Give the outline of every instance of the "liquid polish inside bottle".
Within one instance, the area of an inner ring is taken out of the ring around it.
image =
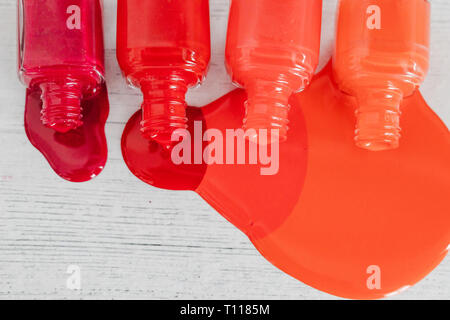
[[[322,5],[322,0],[232,0],[231,4],[226,49],[226,62],[228,71],[234,83],[246,89],[248,96],[246,104],[246,115],[243,126],[250,138],[257,142],[259,130],[265,130],[271,134],[271,140],[277,140],[284,141],[287,137],[288,127],[289,99],[292,94],[303,90],[307,87],[318,64],[320,44]]]
[[[356,98],[357,102],[355,140],[357,146],[373,151],[394,149],[398,147],[401,134],[400,119],[401,113],[400,106],[403,99],[413,94],[425,78],[429,64],[430,3],[425,0],[358,0],[340,0],[337,30],[337,37],[333,65],[335,77],[340,89]]]
[[[102,18],[101,13],[102,7],[101,0],[19,0],[19,78],[29,89],[40,89],[42,102],[41,121],[46,126],[52,128],[58,132],[65,133],[82,125],[82,100],[91,98],[97,94],[104,80],[104,66]]]
[[[210,47],[209,0],[182,1],[162,0],[145,1],[141,0],[118,0],[117,56],[120,66],[130,85],[141,89],[143,95],[141,132],[147,139],[156,141],[168,148],[171,144],[171,136],[176,129],[187,129],[186,107],[185,96],[188,89],[200,83],[206,74],[210,58]]]

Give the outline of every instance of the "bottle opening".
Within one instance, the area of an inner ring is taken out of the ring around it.
[[[398,90],[393,89],[381,90],[373,89],[359,94],[357,98],[358,102],[358,109],[356,112],[357,121],[355,133],[355,141],[357,146],[372,151],[378,151],[389,150],[398,148],[401,135],[400,120],[400,106],[402,99],[402,93]]]
[[[174,131],[178,129],[187,129],[186,105],[185,96],[188,88],[185,81],[181,79],[168,79],[166,80],[155,80],[143,81],[141,84],[141,89],[144,95],[144,101],[142,105],[142,113],[141,132],[146,139],[153,140],[168,148],[172,143],[171,139]]]
[[[82,88],[80,84],[76,82],[66,82],[62,83],[50,82],[40,84],[41,92],[42,107],[41,114],[41,120],[44,125],[59,132],[64,133],[77,128],[83,124],[82,119],[82,109],[81,105],[82,93]]]
[[[248,97],[246,104],[246,114],[243,126],[245,131],[251,129],[255,130],[256,134],[251,140],[258,143],[258,132],[263,129],[269,132],[277,132],[277,134],[271,134],[271,138],[269,142],[274,141],[282,142],[286,140],[289,127],[289,122],[288,118],[290,106],[289,105],[289,99],[293,92],[287,85],[276,82],[264,81],[259,80],[246,86]]]

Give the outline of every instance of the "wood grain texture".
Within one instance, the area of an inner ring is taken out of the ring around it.
[[[62,180],[55,175],[39,152],[32,147],[24,134],[23,119],[25,91],[16,78],[16,0],[0,0],[0,140],[1,146],[0,169],[0,298],[76,299],[80,298],[153,299],[171,298],[240,299],[319,299],[334,298],[305,285],[276,269],[257,252],[245,236],[227,222],[194,193],[162,191],[143,184],[127,170],[120,153],[120,137],[126,121],[137,109],[141,99],[139,93],[126,86],[115,58],[115,36],[116,0],[104,0],[107,71],[111,108],[107,129],[109,148],[109,159],[106,169],[99,177],[88,183],[74,184]],[[430,74],[422,88],[426,100],[449,126],[450,110],[448,104],[450,81],[450,42],[450,2],[446,0],[433,0],[432,5],[432,61]],[[204,105],[232,89],[223,61],[229,0],[211,0],[213,55],[210,71],[205,84],[189,93],[188,101],[193,105]],[[433,273],[420,283],[407,291],[394,297],[400,299],[450,299],[450,261],[448,257]],[[336,0],[324,0],[324,15],[321,66],[330,58],[333,45]],[[66,287],[67,267],[74,264],[80,266],[82,274],[81,291],[71,291]]]

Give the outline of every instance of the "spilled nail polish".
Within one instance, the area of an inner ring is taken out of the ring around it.
[[[371,299],[382,298],[398,292],[422,279],[440,263],[447,253],[450,240],[450,201],[447,194],[450,189],[450,132],[426,104],[418,91],[404,99],[403,128],[405,134],[400,148],[388,152],[370,153],[353,145],[353,115],[358,106],[356,99],[342,92],[334,81],[331,62],[322,72],[314,77],[311,84],[303,93],[292,96],[289,102],[292,106],[290,138],[280,146],[280,166],[278,175],[264,176],[260,174],[260,165],[237,165],[215,164],[200,168],[193,165],[189,174],[189,164],[179,169],[161,149],[157,150],[144,143],[134,144],[133,139],[138,137],[140,114],[135,114],[127,125],[122,141],[123,154],[130,170],[142,180],[157,187],[194,190],[224,217],[246,234],[262,255],[275,266],[297,279],[319,290],[344,298]],[[242,90],[236,90],[200,110],[202,114],[192,115],[196,119],[201,119],[205,126],[223,131],[230,128],[239,128],[245,115],[246,93]],[[143,165],[145,160],[152,163]]]
[[[106,86],[104,84],[98,94],[92,99],[83,100],[82,104],[83,108],[83,125],[64,133],[58,132],[41,124],[41,110],[40,90],[27,90],[25,117],[25,127],[27,135],[31,143],[42,153],[56,173],[63,178],[72,182],[82,182],[87,181],[99,175],[105,166],[107,159],[108,152],[107,143],[105,135],[105,125],[109,112],[109,104]]]

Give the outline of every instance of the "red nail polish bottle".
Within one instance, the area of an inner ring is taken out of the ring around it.
[[[170,145],[171,135],[174,130],[187,128],[185,95],[188,89],[200,83],[206,74],[207,68],[210,58],[210,41],[209,4],[208,0],[173,1],[169,0],[118,0],[117,55],[120,66],[130,85],[140,88],[143,94],[141,131],[147,139],[152,139],[166,146]]]
[[[41,119],[43,124],[60,132],[66,132],[79,127],[82,123],[82,115],[81,100],[95,95],[104,80],[104,63],[102,19],[101,15],[102,9],[101,0],[19,0],[19,76],[22,82],[29,88],[40,88],[41,92],[42,106]]]
[[[322,0],[232,0],[229,20],[226,51],[226,65],[234,83],[246,89],[248,96],[246,104],[246,116],[244,120],[244,128],[256,130],[253,135],[256,139],[257,130],[278,130],[281,142],[286,139],[288,128],[289,99],[292,94],[305,89],[308,85],[318,64],[320,44],[322,8]]]

